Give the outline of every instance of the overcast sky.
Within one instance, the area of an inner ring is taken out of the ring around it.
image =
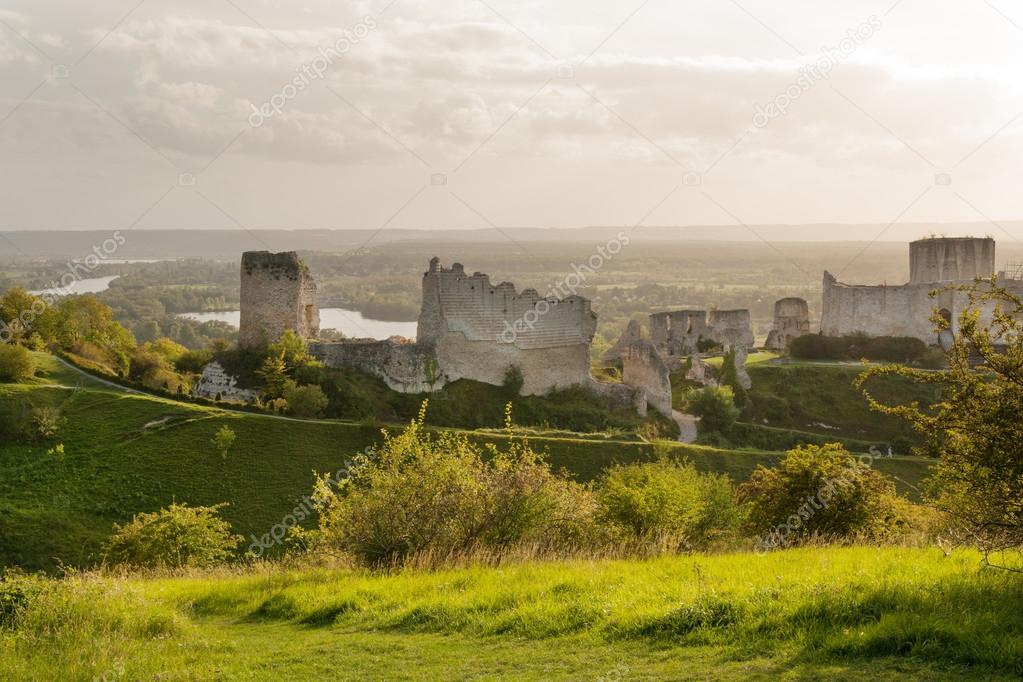
[[[864,0],[617,0],[383,0],[345,3],[322,0],[5,0],[0,11],[0,229],[219,228],[479,228],[492,226],[548,226],[1007,220],[1023,218],[1020,165],[1023,130],[1023,7],[1006,0]],[[784,94],[785,113],[768,106]]]

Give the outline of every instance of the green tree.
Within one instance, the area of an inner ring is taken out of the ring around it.
[[[328,399],[320,387],[315,385],[308,385],[298,386],[290,383],[284,390],[284,396],[290,410],[294,415],[305,418],[313,418],[321,416],[328,403]]]
[[[733,501],[732,486],[727,476],[700,473],[690,462],[662,461],[613,467],[604,474],[596,489],[599,520],[623,528],[638,537],[674,537],[685,547],[702,546],[737,529],[739,517]]]
[[[231,448],[236,440],[236,433],[229,427],[224,425],[219,428],[211,439],[211,443],[222,459],[226,460]]]
[[[863,538],[877,540],[893,538],[906,529],[909,521],[909,504],[897,495],[891,480],[848,452],[839,443],[821,446],[807,445],[790,450],[776,468],[769,468],[759,465],[746,482],[737,488],[737,498],[742,507],[745,531],[758,535],[762,546],[770,547],[785,546],[816,535],[835,538]]]
[[[686,397],[686,412],[701,418],[699,428],[702,434],[726,434],[731,428],[739,416],[739,412],[734,403],[734,393],[728,385],[720,387],[707,387],[690,391]]]
[[[225,504],[203,507],[192,507],[185,504],[172,504],[168,507],[152,513],[139,513],[126,525],[114,525],[114,533],[105,546],[106,557],[111,563],[142,567],[208,567],[227,562],[242,540],[241,536],[232,534],[230,524],[218,516]]]
[[[939,459],[927,488],[928,497],[951,521],[952,536],[991,551],[1023,546],[1023,372],[1023,300],[991,280],[951,288],[959,295],[965,296],[967,303],[959,317],[959,327],[947,356],[948,368],[934,372],[897,365],[871,367],[856,380],[874,410],[906,419],[923,437],[922,453]],[[869,391],[868,382],[872,376],[899,375],[934,388],[940,400],[925,410],[918,405],[882,405]],[[939,333],[949,329],[950,323],[937,312],[931,317]]]
[[[4,343],[0,343],[0,382],[19,383],[27,381],[35,375],[35,362],[30,352],[22,346]]]
[[[263,394],[266,400],[273,400],[282,397],[289,380],[283,350],[265,357],[256,373],[263,383]]]

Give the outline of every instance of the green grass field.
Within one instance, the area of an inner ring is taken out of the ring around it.
[[[201,505],[229,502],[223,516],[245,537],[266,533],[311,492],[314,472],[336,472],[353,455],[380,440],[378,428],[336,421],[293,421],[184,403],[108,388],[49,359],[44,365],[45,374],[33,385],[0,385],[0,401],[28,401],[37,406],[59,406],[68,422],[51,442],[27,444],[0,443],[0,564],[50,570],[58,565],[85,566],[97,561],[102,543],[111,534],[113,524],[128,521],[138,511],[154,511],[175,501]],[[736,483],[746,479],[758,464],[773,466],[782,453],[757,450],[733,451],[665,442],[651,443],[613,439],[604,435],[578,436],[530,436],[534,447],[546,452],[554,467],[568,471],[579,480],[590,481],[611,464],[653,460],[662,454],[689,458],[700,469],[728,474]],[[927,472],[928,462],[914,458],[878,459],[876,467],[894,477],[901,491],[911,496]],[[238,438],[226,459],[217,454],[209,440],[225,424],[234,430]],[[500,433],[471,433],[477,442],[503,440]],[[62,458],[46,454],[57,441],[65,446]]]
[[[0,633],[0,679],[37,680],[233,680],[324,679],[355,680],[686,680],[798,679],[877,680],[1019,679],[1023,672],[1023,592],[1019,575],[979,567],[979,556],[969,551],[948,557],[933,549],[815,547],[767,554],[698,555],[641,561],[572,561],[387,574],[345,570],[260,568],[195,577],[147,578],[74,577],[47,585]]]

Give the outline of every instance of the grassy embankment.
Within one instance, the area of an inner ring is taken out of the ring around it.
[[[169,578],[74,578],[52,584],[0,632],[0,678],[33,680],[148,679],[396,679],[639,680],[668,679],[823,679],[878,680],[1018,679],[1023,673],[1023,593],[1020,575],[980,568],[972,551],[945,557],[935,549],[815,547],[767,554],[700,555],[641,561],[559,562],[385,574],[346,570],[263,571]]]
[[[352,455],[379,441],[379,430],[362,424],[333,421],[293,421],[178,402],[106,388],[50,360],[44,364],[44,375],[32,385],[0,385],[0,401],[30,401],[34,406],[59,405],[67,421],[54,441],[30,444],[0,443],[0,564],[50,569],[61,563],[76,566],[92,564],[115,522],[123,523],[139,511],[152,511],[176,501],[199,505],[229,502],[223,514],[239,534],[262,536],[311,492],[314,472],[338,471]],[[734,481],[743,481],[758,464],[773,465],[781,453],[752,450],[732,451],[673,443],[625,441],[599,434],[591,436],[530,435],[533,446],[547,452],[554,468],[565,469],[580,480],[591,480],[610,464],[651,460],[664,453],[691,459],[699,469],[728,473]],[[927,462],[913,458],[878,459],[877,468],[894,476],[901,490],[909,495],[926,474]],[[226,459],[217,454],[209,440],[224,424],[235,431],[237,439]],[[472,433],[478,442],[504,439],[500,433]],[[65,445],[62,458],[46,454],[57,441]]]

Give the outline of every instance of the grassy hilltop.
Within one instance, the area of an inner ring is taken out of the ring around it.
[[[256,679],[432,680],[441,679],[592,680],[698,679],[702,680],[799,679],[880,680],[1019,679],[1023,671],[1023,596],[1015,574],[979,569],[979,555],[969,551],[946,557],[934,549],[810,547],[768,554],[698,555],[642,561],[578,561],[388,574],[319,569],[230,572],[167,578],[85,576],[47,583],[7,631],[0,626],[0,679],[102,679]]]
[[[379,427],[356,423],[289,420],[263,415],[231,411],[124,392],[98,383],[46,357],[43,376],[32,385],[0,385],[0,405],[7,401],[29,401],[36,406],[59,406],[67,420],[55,440],[64,445],[64,454],[46,454],[54,443],[0,444],[0,565],[18,564],[30,569],[51,569],[60,563],[74,566],[95,563],[102,543],[110,534],[114,523],[124,523],[139,511],[154,511],[175,501],[201,505],[229,502],[223,516],[245,537],[265,533],[312,491],[313,471],[336,472],[349,457],[380,440]],[[699,469],[729,474],[735,481],[743,481],[758,464],[771,465],[781,457],[779,452],[752,450],[735,451],[665,442],[628,441],[599,434],[585,436],[559,433],[555,436],[530,436],[534,446],[547,452],[554,467],[566,469],[581,481],[591,480],[610,464],[652,460],[663,454],[690,458]],[[927,462],[916,458],[877,459],[876,467],[892,475],[903,492],[911,495],[927,471]],[[210,442],[215,432],[227,424],[238,436],[226,459],[221,457]],[[500,432],[470,432],[473,440],[504,439]]]
[[[59,406],[67,420],[56,439],[64,445],[64,454],[46,454],[54,443],[0,444],[0,564],[49,569],[59,564],[86,565],[96,561],[101,543],[110,535],[113,523],[124,523],[139,511],[154,511],[175,501],[201,505],[229,502],[223,516],[245,537],[265,533],[312,491],[313,471],[332,472],[341,468],[349,457],[380,440],[379,427],[335,421],[300,421],[189,404],[114,389],[87,378],[48,358],[44,364],[45,374],[32,385],[0,385],[0,401],[29,401],[36,406]],[[728,473],[735,481],[743,481],[758,464],[773,465],[781,453],[755,450],[734,451],[673,443],[620,440],[599,434],[588,436],[559,434],[555,436],[530,436],[534,446],[547,452],[554,467],[566,469],[581,481],[592,480],[609,464],[651,460],[662,454],[687,457],[703,470]],[[878,459],[877,468],[893,475],[903,492],[911,494],[926,472],[927,462],[914,458]],[[210,442],[215,432],[227,424],[238,436],[226,459],[221,457]],[[471,432],[476,441],[505,438],[500,432]]]

